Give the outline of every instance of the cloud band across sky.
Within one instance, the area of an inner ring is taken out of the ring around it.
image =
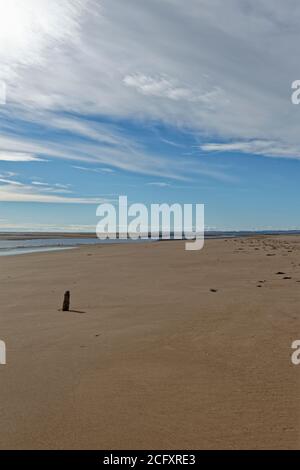
[[[142,183],[143,190],[162,191],[174,198],[172,191],[179,184],[223,185],[238,184],[244,166],[232,158],[247,156],[257,158],[270,157],[296,161],[300,159],[300,108],[291,104],[291,83],[299,77],[298,53],[300,12],[300,3],[294,0],[192,0],[185,2],[179,0],[25,0],[0,0],[0,82],[6,84],[6,103],[0,106],[0,171],[23,173],[22,187],[2,181],[0,185],[0,201],[61,202],[93,202],[105,192],[121,192],[121,179],[132,188]],[[51,186],[53,181],[66,184],[67,164],[70,169],[71,193],[52,194],[31,183],[38,175]]]
[[[297,50],[299,32],[300,6],[293,0],[283,2],[276,0],[229,0],[225,3],[220,0],[190,0],[185,8],[180,0],[150,1],[130,0],[126,2],[119,0],[67,0],[63,2],[56,0],[13,0],[9,2],[1,0],[0,41],[0,59],[4,65],[1,69],[0,77],[8,85],[8,102],[18,108],[20,113],[26,109],[32,113],[74,111],[83,115],[89,114],[122,118],[158,119],[171,125],[187,127],[205,137],[208,132],[230,139],[277,141],[279,135],[283,144],[298,148],[300,141],[298,130],[299,110],[290,105],[290,84],[298,75]],[[78,118],[74,124],[81,133]]]

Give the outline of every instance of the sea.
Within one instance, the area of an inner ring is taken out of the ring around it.
[[[64,236],[55,238],[54,234],[50,236],[40,238],[36,235],[25,234],[0,233],[0,256],[12,256],[40,252],[48,252],[75,249],[81,246],[88,245],[99,245],[132,243],[151,242],[154,241],[147,238],[136,240],[127,240],[115,239],[101,240],[95,237],[79,236],[69,238],[64,233]],[[300,235],[300,231],[293,231],[213,231],[205,232],[205,239],[234,238],[246,237],[258,235]]]
[[[61,251],[75,249],[81,246],[86,245],[92,246],[93,245],[123,243],[137,243],[144,240],[132,241],[134,240],[100,240],[96,238],[88,238],[84,237],[72,238],[63,237],[63,238],[31,238],[13,240],[15,239],[0,239],[0,256],[7,256],[22,255],[32,253],[44,252]]]

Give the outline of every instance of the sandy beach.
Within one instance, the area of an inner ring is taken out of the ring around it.
[[[0,367],[0,449],[296,449],[300,449],[300,368],[291,364],[291,342],[300,338],[300,236],[281,236],[207,241],[204,250],[197,252],[185,252],[183,242],[160,242],[135,245],[87,246],[64,252],[43,253],[1,258],[0,287],[0,338],[7,344],[7,365]],[[59,312],[66,289],[71,291],[72,312]]]

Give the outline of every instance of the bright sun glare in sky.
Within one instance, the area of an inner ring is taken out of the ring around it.
[[[1,13],[0,18],[0,31],[1,55],[11,56],[15,57],[30,47],[36,25],[36,15],[33,8],[34,4],[38,3],[37,1],[27,0],[11,0],[8,2],[5,0],[0,0],[0,9]]]
[[[43,61],[43,54],[46,47],[51,46],[53,41],[59,41],[75,33],[76,23],[76,11],[70,7],[71,4],[69,0],[8,0],[0,0],[0,59],[2,64],[10,69],[15,66],[20,65],[31,65]],[[68,14],[66,18],[66,11]]]

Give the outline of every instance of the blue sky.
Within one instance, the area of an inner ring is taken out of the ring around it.
[[[204,203],[206,208],[206,227],[213,229],[299,229],[298,210],[298,185],[300,162],[300,107],[291,104],[291,83],[299,77],[297,45],[299,37],[300,6],[293,0],[282,2],[275,0],[228,0],[225,7],[221,0],[190,0],[186,9],[179,0],[130,0],[126,2],[119,0],[52,0],[0,1],[2,14],[0,21],[0,82],[5,85],[7,99],[0,104],[0,230],[95,230],[97,204],[104,201],[116,202],[119,195],[127,195],[130,202],[155,203]]]

